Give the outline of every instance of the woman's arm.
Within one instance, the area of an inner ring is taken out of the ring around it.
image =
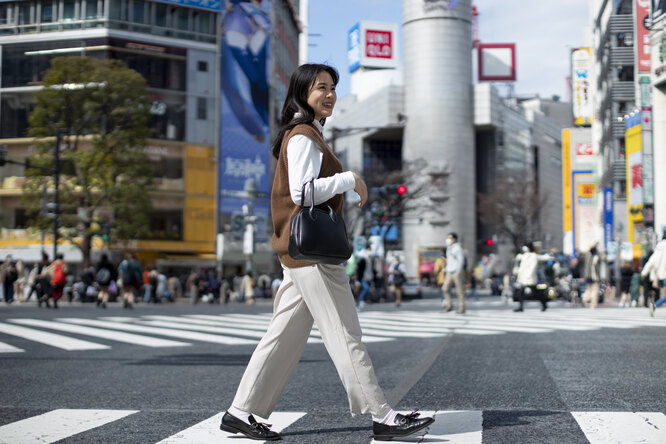
[[[354,189],[356,184],[354,173],[350,171],[340,173],[324,178],[317,178],[320,172],[323,154],[314,141],[305,135],[298,134],[290,138],[287,147],[287,158],[290,194],[293,202],[297,205],[301,205],[301,196],[303,184],[314,178],[315,205],[325,202],[338,194]],[[305,204],[309,204],[310,195],[308,187],[306,187]]]

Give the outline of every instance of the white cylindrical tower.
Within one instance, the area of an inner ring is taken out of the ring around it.
[[[468,251],[468,258],[472,261],[476,249],[475,158],[472,57],[472,11],[471,0],[403,0],[403,48],[406,124],[403,143],[403,160],[408,161],[423,158],[435,170],[446,169],[449,173],[446,192],[449,198],[439,204],[444,214],[406,215],[403,226],[403,239],[408,274],[415,275],[418,268],[418,251],[424,249],[444,246],[448,232],[456,232],[464,249]]]

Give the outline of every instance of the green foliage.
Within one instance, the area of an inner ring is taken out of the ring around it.
[[[153,184],[153,169],[143,149],[148,136],[149,104],[145,79],[119,61],[80,57],[60,57],[52,60],[51,68],[44,75],[43,89],[35,93],[36,105],[31,115],[29,135],[36,138],[36,153],[30,160],[31,164],[42,168],[30,168],[27,173],[28,179],[24,187],[24,199],[36,227],[48,227],[51,222],[39,214],[43,185],[53,189],[53,173],[44,172],[44,168],[53,170],[55,137],[60,132],[60,153],[61,175],[59,190],[61,236],[72,239],[78,237],[83,238],[82,249],[87,260],[92,236],[99,233],[99,226],[112,216],[110,234],[111,240],[122,241],[142,236],[148,233],[148,214],[150,210],[150,198],[148,194]]]

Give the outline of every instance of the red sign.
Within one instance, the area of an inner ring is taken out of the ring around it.
[[[650,12],[650,0],[635,0],[636,12],[636,30],[637,36],[636,40],[637,46],[637,66],[639,72],[649,72],[651,69],[651,56],[650,35],[649,31],[645,28],[644,24]]]
[[[579,156],[590,156],[594,154],[593,146],[592,144],[578,143],[576,145],[576,154]]]
[[[366,29],[365,47],[366,57],[390,59],[393,53],[392,48],[391,31],[377,30]]]
[[[643,177],[642,164],[634,164],[636,165],[631,165],[631,180],[632,180],[631,184],[632,188],[642,187],[643,185]]]

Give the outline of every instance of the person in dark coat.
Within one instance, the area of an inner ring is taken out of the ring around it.
[[[117,281],[117,270],[110,261],[107,254],[102,254],[101,260],[97,265],[95,269],[95,280],[99,290],[97,297],[97,306],[100,306],[105,309],[109,298],[109,286],[112,281]]]

